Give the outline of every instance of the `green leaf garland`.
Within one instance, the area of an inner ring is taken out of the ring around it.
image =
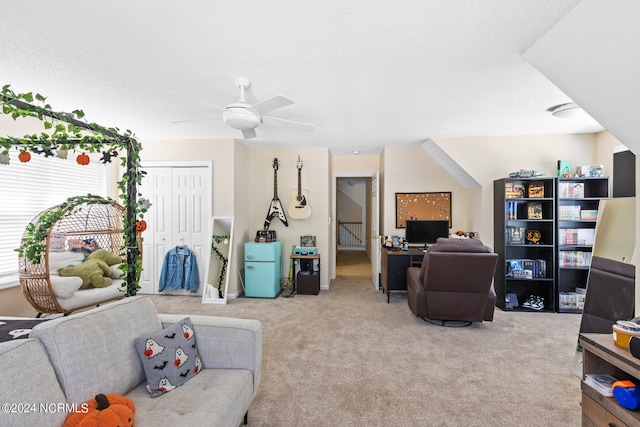
[[[124,237],[127,262],[121,268],[126,275],[127,283],[126,296],[134,296],[140,288],[139,283],[142,266],[139,237],[136,232],[136,221],[144,217],[145,208],[137,202],[137,187],[141,182],[143,174],[140,170],[140,152],[142,148],[131,131],[127,130],[122,133],[116,128],[108,128],[84,120],[84,111],[77,109],[70,113],[53,111],[50,104],[46,103],[46,97],[36,93],[15,93],[8,84],[3,86],[0,95],[1,111],[14,119],[30,117],[38,119],[43,122],[44,131],[39,134],[26,135],[21,138],[9,136],[0,136],[0,154],[7,156],[11,148],[15,147],[21,152],[41,153],[48,157],[53,154],[53,150],[65,152],[69,150],[89,152],[127,153],[119,157],[124,168],[123,174],[117,185],[126,212],[123,218],[124,224]],[[46,230],[42,231],[44,221],[50,226],[61,212],[55,209],[46,217],[41,219],[40,227],[30,223],[27,229],[28,238],[18,250],[20,256],[26,256],[29,261],[36,264],[40,262],[40,256],[45,249]],[[72,197],[67,203],[80,203],[95,196],[89,195]],[[59,157],[66,158],[66,153]]]

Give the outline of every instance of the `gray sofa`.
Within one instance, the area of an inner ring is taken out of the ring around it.
[[[134,338],[155,333],[187,316],[158,314],[151,300],[144,297],[131,297],[87,311],[45,322],[33,328],[29,338],[0,344],[0,363],[2,374],[0,426],[44,425],[49,426],[61,426],[66,418],[68,408],[75,404],[80,405],[100,393],[114,393],[129,396],[136,405],[135,426],[237,426],[245,422],[248,409],[257,392],[261,375],[262,341],[262,326],[260,321],[195,315],[189,316],[194,326],[198,348],[204,369],[180,387],[156,398],[151,398],[146,388],[146,379],[142,364],[134,346]]]

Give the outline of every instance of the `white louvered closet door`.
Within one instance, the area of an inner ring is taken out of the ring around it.
[[[143,271],[140,284],[141,288],[140,293],[151,294],[158,293],[158,283],[162,266],[166,253],[177,245],[186,245],[195,253],[200,275],[200,289],[194,294],[186,290],[169,291],[165,289],[161,294],[184,295],[202,295],[206,262],[205,256],[211,254],[206,250],[210,244],[210,237],[208,237],[208,219],[211,215],[210,186],[210,172],[207,167],[144,167],[147,174],[143,179],[140,194],[151,201],[152,205],[146,214],[147,229],[144,233],[143,256]]]

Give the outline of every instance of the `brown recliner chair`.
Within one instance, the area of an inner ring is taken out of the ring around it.
[[[496,298],[493,282],[498,256],[489,248],[483,245],[480,240],[472,239],[439,238],[436,244],[429,247],[424,257],[421,267],[408,267],[407,272],[407,298],[409,307],[415,315],[427,320],[450,321],[450,320],[472,322],[492,321]]]
[[[611,334],[613,325],[619,320],[628,320],[634,317],[635,307],[635,265],[597,256],[592,256],[587,283],[587,292],[581,320],[580,333],[590,333]]]

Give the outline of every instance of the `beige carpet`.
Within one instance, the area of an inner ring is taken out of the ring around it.
[[[383,293],[375,290],[369,279],[369,265],[363,252],[340,252],[336,278],[328,291],[321,291],[318,296],[298,295],[292,298],[263,299],[237,298],[225,305],[202,305],[197,297],[152,296],[160,313],[202,314],[259,319],[264,325],[263,374],[259,392],[249,411],[249,426],[577,426],[581,424],[580,382],[577,376],[575,352],[580,316],[573,314],[506,312],[496,309],[494,321],[463,328],[448,328],[429,324],[413,315],[407,306],[405,293],[392,293],[389,305]]]

